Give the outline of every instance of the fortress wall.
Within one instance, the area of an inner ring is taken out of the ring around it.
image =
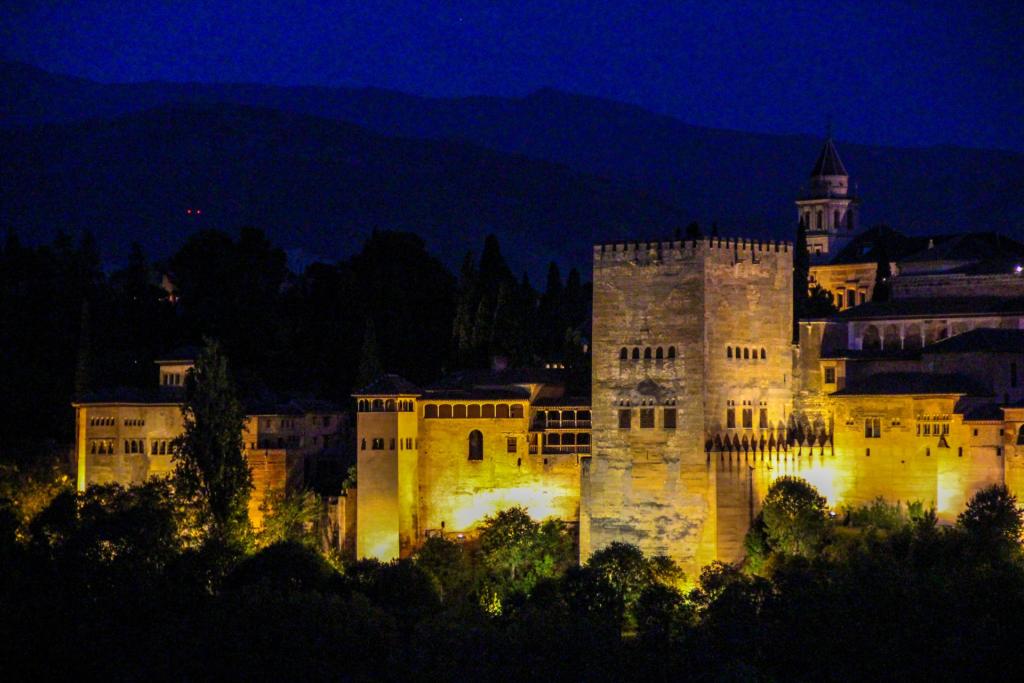
[[[583,487],[588,492],[581,515],[586,528],[581,529],[581,562],[614,540],[635,543],[648,554],[664,553],[678,561],[691,576],[716,557],[715,471],[709,467],[704,452],[704,263],[708,246],[704,243],[672,242],[596,247],[594,267],[592,421],[593,454]],[[670,346],[675,346],[676,359],[632,360],[632,349],[661,348],[666,355]],[[677,428],[664,429],[665,401],[676,401]],[[655,428],[641,429],[641,411],[647,408],[655,410]],[[630,411],[631,428],[619,429],[619,410]],[[620,349],[628,348],[628,359],[620,360]]]
[[[535,520],[556,517],[572,523],[579,521],[579,467],[576,454],[546,454],[529,452],[529,407],[523,402],[524,418],[419,419],[419,493],[420,507],[419,530],[421,539],[442,530],[446,533],[464,533],[474,531],[484,517],[516,505],[523,506]],[[472,430],[481,430],[483,437],[483,461],[469,461],[469,435]],[[508,437],[516,438],[516,453],[508,453]]]

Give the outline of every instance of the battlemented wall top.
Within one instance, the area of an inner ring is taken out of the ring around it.
[[[792,243],[787,241],[758,239],[741,237],[704,237],[694,240],[646,241],[617,242],[594,245],[595,259],[599,260],[609,255],[634,255],[640,253],[646,254],[680,253],[705,248],[711,250],[731,250],[737,252],[777,252],[788,253],[792,248]]]

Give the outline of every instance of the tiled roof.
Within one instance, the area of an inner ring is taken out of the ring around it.
[[[963,418],[965,422],[1002,422],[1004,419],[1002,408],[999,404],[990,403],[972,409],[968,411]]]
[[[968,316],[975,315],[1024,313],[1024,297],[1001,297],[987,296],[978,297],[908,298],[885,302],[869,302],[843,311],[833,316],[832,320],[847,320],[938,317],[959,315]]]
[[[862,232],[854,237],[852,241],[829,261],[827,265],[843,265],[867,263],[873,264],[878,262],[878,247],[884,241],[888,258],[892,262],[898,262],[909,256],[927,248],[930,239],[944,239],[940,237],[911,237],[885,226],[877,226]]]
[[[502,370],[467,371],[452,374],[429,386],[426,390],[490,388],[530,384],[547,384],[562,385],[565,370],[546,368],[518,368]]]
[[[588,395],[587,397],[570,397],[548,398],[543,398],[536,400],[533,404],[534,407],[548,408],[584,408],[589,409],[591,405],[591,399]]]
[[[1016,329],[1004,329],[979,328],[939,341],[922,349],[922,353],[961,353],[978,352],[1001,353],[1019,353],[1024,354],[1024,330]]]
[[[826,142],[810,174],[811,177],[822,176],[844,176],[848,175],[838,155],[838,154],[830,137]]]
[[[123,403],[122,404],[152,404],[181,405],[181,399],[161,395],[157,388],[147,389],[127,387],[115,387],[102,389],[87,393],[74,401],[76,405]]]
[[[427,402],[432,400],[441,401],[518,401],[529,400],[530,394],[528,389],[516,387],[499,387],[493,388],[451,389],[429,390],[420,396],[420,401]]]
[[[358,391],[354,392],[353,396],[419,396],[423,391],[417,386],[397,375],[393,374],[386,374],[365,387]]]
[[[936,374],[920,372],[894,372],[871,375],[831,394],[835,397],[866,395],[970,395],[985,396],[991,394],[975,380],[967,375],[957,374]]]
[[[909,264],[921,264],[930,262],[953,261],[987,261],[1017,256],[1024,257],[1024,244],[995,232],[982,232],[951,235],[936,239],[931,247],[906,257],[902,261]]]
[[[154,362],[158,363],[193,362],[197,359],[201,351],[200,347],[190,346],[180,347],[173,350],[169,353],[163,355]]]

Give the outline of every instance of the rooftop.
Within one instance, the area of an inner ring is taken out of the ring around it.
[[[825,176],[846,176],[848,175],[839,157],[831,138],[829,136],[810,174],[810,177]]]
[[[982,352],[995,353],[1013,353],[1024,354],[1024,330],[1014,329],[979,328],[939,341],[924,348],[921,352],[926,354]]]
[[[867,395],[964,395],[985,396],[991,394],[975,380],[967,375],[957,374],[936,374],[921,372],[891,372],[872,375],[831,394],[835,397]]]
[[[412,383],[397,375],[393,374],[385,374],[367,386],[355,392],[352,396],[418,396],[423,393],[421,389]]]
[[[843,311],[833,316],[832,320],[855,320],[901,318],[934,318],[950,316],[959,316],[1013,314],[1024,313],[1024,297],[986,297],[908,298],[885,302],[869,302]]]

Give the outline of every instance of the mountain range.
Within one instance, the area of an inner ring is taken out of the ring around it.
[[[719,224],[722,233],[792,240],[796,200],[823,140],[809,136],[782,136],[701,128],[630,105],[545,89],[520,98],[479,97],[436,99],[371,88],[281,87],[255,84],[165,83],[102,84],[47,72],[21,63],[0,62],[0,195],[4,222],[30,235],[61,227],[94,230],[112,258],[120,258],[134,238],[158,256],[171,252],[187,232],[203,226],[233,228],[245,223],[261,227],[300,258],[337,258],[351,252],[372,227],[412,230],[452,264],[468,249],[478,250],[487,232],[498,234],[514,266],[535,272],[550,258],[575,267],[587,265],[592,242],[664,238],[691,221]],[[917,149],[884,148],[842,142],[835,142],[863,202],[863,225],[883,223],[911,234],[996,230],[1024,240],[1024,154],[948,146]]]

